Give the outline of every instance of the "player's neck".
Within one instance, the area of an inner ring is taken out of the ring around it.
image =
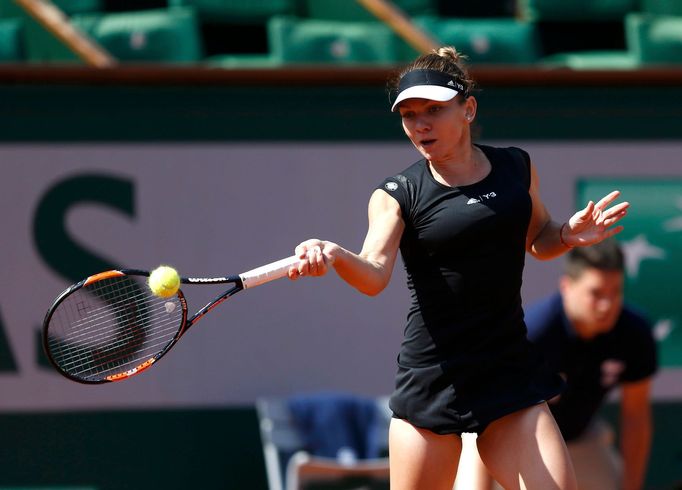
[[[487,176],[490,171],[491,165],[484,153],[479,148],[472,145],[467,145],[455,154],[439,161],[428,161],[432,175],[438,182],[451,187],[474,184]]]

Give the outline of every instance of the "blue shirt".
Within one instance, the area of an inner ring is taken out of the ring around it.
[[[623,309],[614,327],[609,331],[588,340],[579,337],[564,312],[561,296],[557,293],[525,309],[529,340],[539,346],[545,359],[545,368],[562,374],[566,380],[566,388],[558,400],[549,405],[566,441],[579,437],[587,427],[610,390],[622,383],[646,379],[657,371],[657,351],[650,324],[642,315],[626,305]]]

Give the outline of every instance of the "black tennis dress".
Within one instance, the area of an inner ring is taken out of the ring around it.
[[[541,355],[527,339],[520,293],[525,255],[525,243],[532,205],[529,193],[530,177],[530,161],[527,153],[517,148],[497,148],[477,144],[491,163],[491,172],[482,180],[472,185],[450,187],[435,181],[424,158],[399,174],[385,180],[380,187],[399,202],[406,227],[401,239],[400,248],[407,275],[407,284],[412,298],[399,357],[395,391],[390,398],[390,406],[395,416],[415,425],[441,434],[483,431],[488,424],[502,416],[549,399],[558,394],[564,386],[561,377],[541,371]]]

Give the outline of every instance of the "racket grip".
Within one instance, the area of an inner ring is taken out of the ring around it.
[[[302,260],[296,256],[292,256],[254,269],[243,273],[239,275],[243,285],[244,289],[250,288],[287,276],[290,267]]]

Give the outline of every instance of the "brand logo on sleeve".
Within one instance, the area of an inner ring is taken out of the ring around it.
[[[385,184],[385,188],[389,191],[393,191],[397,190],[398,186],[398,184],[394,182],[389,182]]]

